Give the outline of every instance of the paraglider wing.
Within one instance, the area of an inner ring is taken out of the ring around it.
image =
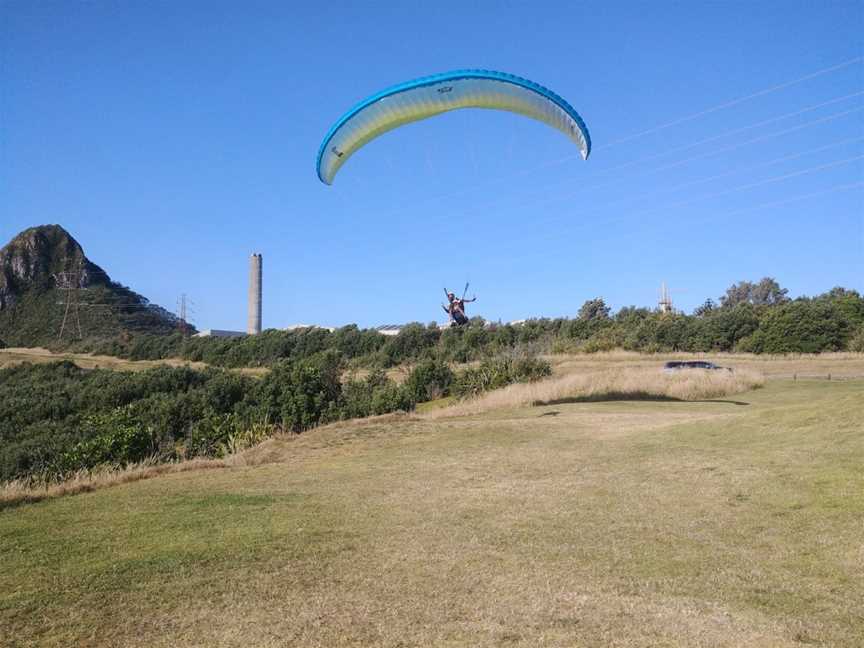
[[[553,92],[529,80],[505,73],[481,70],[459,70],[418,79],[391,87],[368,98],[358,104],[337,121],[325,136],[317,155],[317,171],[319,179],[326,184],[331,184],[337,172],[350,156],[375,137],[404,124],[461,108],[483,108],[509,111],[536,119],[563,132],[577,145],[583,159],[587,159],[591,149],[591,141],[586,125],[570,104]]]

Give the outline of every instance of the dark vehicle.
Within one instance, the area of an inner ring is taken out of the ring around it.
[[[731,368],[719,366],[711,362],[703,361],[671,361],[664,364],[664,371],[669,372],[692,369],[713,370],[721,370],[732,371]]]

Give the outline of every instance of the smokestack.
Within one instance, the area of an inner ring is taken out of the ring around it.
[[[262,255],[257,253],[250,256],[248,303],[248,316],[247,333],[251,335],[261,334],[262,318],[262,272],[263,262]]]

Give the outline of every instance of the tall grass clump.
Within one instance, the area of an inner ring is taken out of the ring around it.
[[[667,373],[655,368],[637,368],[633,369],[618,369],[566,375],[533,382],[513,384],[444,409],[429,412],[425,417],[436,418],[480,413],[500,409],[571,402],[614,400],[671,400],[692,401],[719,398],[759,388],[764,384],[764,377],[759,373],[747,370],[733,372],[696,370]]]
[[[155,456],[133,464],[121,465],[104,464],[91,468],[83,468],[67,474],[61,480],[54,474],[30,475],[0,483],[0,510],[23,504],[99,490],[113,486],[152,478],[162,475],[197,470],[215,469],[228,467],[236,461],[232,455],[223,459],[197,458],[181,462],[161,463]]]
[[[484,360],[477,367],[469,367],[457,375],[451,387],[451,394],[461,399],[476,397],[485,392],[501,388],[514,383],[534,382],[550,376],[552,372],[551,366],[548,362],[525,350],[515,350],[508,352],[502,353]]]

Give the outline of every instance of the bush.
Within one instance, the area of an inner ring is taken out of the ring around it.
[[[507,353],[483,361],[479,367],[466,369],[457,376],[453,383],[451,391],[456,396],[460,398],[472,397],[493,389],[497,389],[516,382],[532,382],[551,375],[551,367],[549,363],[532,355],[523,353]]]
[[[582,345],[580,349],[584,353],[605,352],[610,351],[624,346],[624,337],[621,331],[616,327],[608,327],[599,331],[586,340]]]
[[[848,349],[849,351],[858,352],[864,352],[864,326],[861,326],[851,337],[849,342]]]
[[[81,422],[80,429],[85,438],[80,441],[63,454],[58,472],[63,473],[73,472],[82,468],[91,468],[104,464],[123,464],[141,461],[157,452],[158,448],[158,440],[152,428],[143,424],[136,416],[132,406],[126,406],[100,413],[87,416]]]
[[[397,411],[408,411],[414,408],[415,401],[410,396],[407,390],[391,381],[383,370],[377,369],[363,380],[355,380],[349,381],[343,385],[342,392],[341,410],[343,418],[357,418]]]
[[[260,389],[261,408],[258,413],[263,415],[264,419],[281,423],[283,429],[295,432],[300,432],[319,424],[339,419],[337,408],[342,389],[339,373],[333,366],[318,362],[305,361],[296,363],[284,362],[273,368],[269,374],[262,379]]]
[[[800,299],[795,301],[770,309],[761,321],[757,330],[739,345],[738,349],[761,353],[816,353],[824,351],[836,351],[844,349],[851,334],[851,328],[843,312],[832,301]]]
[[[415,403],[434,400],[446,395],[453,380],[453,372],[444,361],[430,359],[421,361],[411,370],[404,384],[407,394]]]
[[[191,426],[181,453],[184,458],[215,456],[225,456],[226,448],[231,444],[231,440],[243,434],[244,426],[237,416],[233,414],[218,414],[214,413],[196,420]]]
[[[380,354],[385,366],[395,366],[409,360],[415,360],[423,357],[432,350],[437,343],[441,334],[439,329],[426,327],[418,323],[411,323],[402,328],[398,335],[389,338],[380,350]]]

